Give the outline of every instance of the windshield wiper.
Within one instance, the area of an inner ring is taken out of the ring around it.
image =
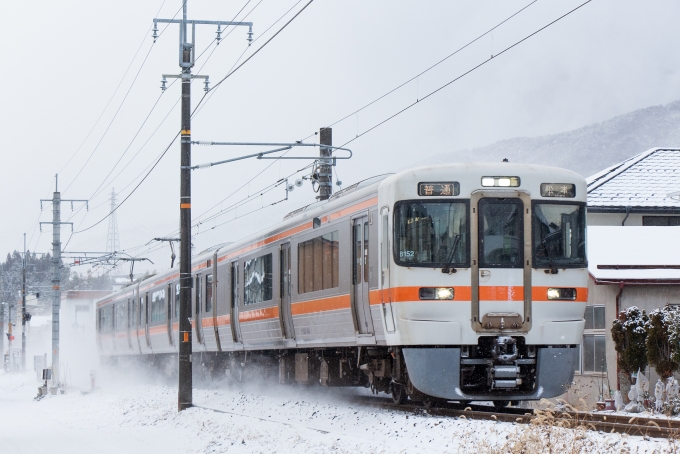
[[[555,260],[553,248],[549,247],[547,243],[548,239],[551,239],[561,235],[561,229],[551,233],[543,237],[541,243],[548,257],[550,265],[550,274],[557,274],[558,272],[557,266]]]
[[[449,256],[447,260],[447,266],[442,269],[442,273],[446,273],[451,274],[457,271],[454,267],[451,266],[455,258],[455,253],[458,245],[460,241],[460,235],[456,234],[452,248]]]

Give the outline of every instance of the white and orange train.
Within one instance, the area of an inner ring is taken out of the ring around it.
[[[361,385],[392,394],[394,401],[490,400],[501,406],[509,401],[532,400],[560,395],[573,377],[583,330],[588,277],[585,245],[586,183],[581,176],[561,168],[505,163],[465,163],[425,167],[369,179],[341,190],[329,198],[289,213],[280,224],[237,242],[213,248],[193,258],[192,322],[194,364],[200,363],[215,371],[227,370],[238,379],[251,363],[270,365],[282,382],[317,383],[328,386]],[[97,341],[102,356],[111,359],[131,356],[177,361],[179,274],[176,268],[139,281],[97,302]]]

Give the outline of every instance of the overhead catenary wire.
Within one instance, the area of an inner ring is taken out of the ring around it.
[[[383,99],[391,94],[422,76],[459,53],[484,37],[490,34],[496,29],[524,11],[534,4],[539,0],[534,0],[503,20],[486,31],[449,54],[419,73],[390,90],[372,101],[364,105],[358,109],[334,122],[329,124],[328,127],[331,127],[355,115]],[[302,139],[302,142],[317,134],[313,133]]]
[[[372,131],[408,110],[454,83],[510,50],[561,20],[568,16],[592,1],[588,0],[571,10],[509,46],[496,54],[485,60],[429,93],[379,122],[341,145],[343,147]]]
[[[147,39],[148,34],[151,29],[151,25],[147,31],[146,31],[142,40],[129,64],[111,96],[100,114],[84,139],[76,150],[57,173],[61,173],[78,153],[92,133],[108,108],[126,77],[136,58]],[[159,14],[167,0],[163,0],[157,14]]]
[[[180,131],[178,131],[168,146],[164,150],[159,157],[153,164],[150,170],[146,173],[142,179],[124,199],[108,214],[95,223],[74,233],[75,234],[84,232],[90,230],[105,220],[122,206],[136,191],[156,167],[180,135]],[[207,92],[215,89],[228,78],[241,68],[265,47],[277,36],[315,0],[311,0],[299,11],[270,38],[243,62],[239,66],[232,70]],[[201,99],[193,111],[192,116],[205,98],[207,91]]]
[[[83,165],[71,181],[63,192],[66,192],[73,184],[81,174],[96,152],[99,148],[105,137],[107,136],[108,132],[115,121],[137,80],[148,59],[151,52],[154,48],[156,41],[153,41],[151,45],[129,87],[110,121],[99,140]],[[159,36],[160,37],[168,26],[166,25]],[[175,13],[175,17],[179,12],[181,8]],[[149,36],[147,31],[145,36]]]

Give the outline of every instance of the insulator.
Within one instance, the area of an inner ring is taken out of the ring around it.
[[[209,80],[207,77],[204,82],[204,91],[207,92],[210,90],[209,85]]]
[[[221,37],[222,30],[221,29],[221,24],[218,24],[218,27],[216,33],[217,34],[216,39],[218,46],[222,38]]]
[[[253,40],[252,36],[253,36],[252,28],[250,28],[248,32],[248,36],[247,40],[249,43],[248,45],[250,46],[252,44]]]
[[[153,34],[152,36],[155,43],[158,37],[158,31],[157,24],[158,23],[154,22]]]
[[[167,80],[165,77],[161,80],[162,85],[160,87],[162,91],[164,91],[168,88],[166,86]]]

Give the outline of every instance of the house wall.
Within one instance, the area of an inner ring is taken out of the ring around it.
[[[599,396],[602,381],[609,384],[611,390],[617,390],[617,382],[616,377],[617,371],[616,360],[617,356],[611,334],[611,326],[617,316],[616,309],[616,297],[620,289],[619,285],[613,284],[597,285],[591,277],[589,284],[589,292],[588,305],[605,305],[606,350],[607,374],[576,374],[572,388],[563,398],[574,405],[582,398],[591,409]],[[680,285],[625,285],[620,300],[620,311],[635,306],[648,313],[668,303],[673,304],[680,304]],[[644,372],[652,388],[658,379],[656,372],[648,367]],[[621,388],[623,395],[627,394],[629,387],[626,377],[621,377]]]

